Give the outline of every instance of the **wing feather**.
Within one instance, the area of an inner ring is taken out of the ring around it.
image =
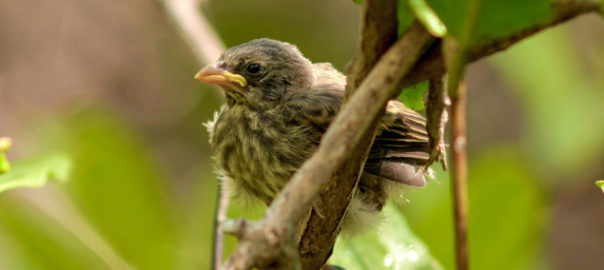
[[[406,107],[399,101],[391,100],[387,105],[386,110],[379,124],[375,139],[369,154],[365,167],[366,172],[394,181],[415,186],[423,186],[425,182],[422,166],[428,164],[429,158],[429,139],[426,128],[426,123],[424,117],[418,113]],[[314,64],[316,82],[310,91],[303,91],[293,96],[291,101],[286,103],[286,111],[297,112],[291,117],[297,122],[306,122],[312,124],[321,135],[333,120],[342,103],[345,86],[345,77],[329,64],[325,63]]]
[[[386,107],[386,111],[381,120],[380,127],[369,155],[365,168],[365,170],[371,173],[393,181],[415,186],[422,186],[426,183],[420,166],[428,164],[429,160],[429,140],[426,128],[425,119],[418,113],[412,110],[405,108],[401,102],[391,100]]]

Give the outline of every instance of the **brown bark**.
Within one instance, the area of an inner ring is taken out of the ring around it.
[[[469,265],[468,254],[467,223],[468,210],[467,169],[467,156],[466,147],[467,143],[466,128],[466,88],[464,83],[461,82],[457,91],[459,94],[451,97],[452,101],[451,111],[452,117],[451,125],[452,159],[451,173],[452,181],[451,185],[452,189],[454,210],[455,226],[456,257],[457,269],[462,270],[468,269]]]
[[[448,120],[448,114],[445,108],[451,104],[443,85],[442,78],[439,77],[430,79],[429,83],[428,98],[426,106],[427,126],[431,151],[429,166],[436,161],[441,161],[444,170],[447,170],[446,154],[444,138],[445,126]]]
[[[358,145],[332,177],[327,186],[321,193],[313,208],[311,215],[306,224],[306,228],[302,236],[298,247],[301,257],[303,269],[317,269],[323,265],[330,255],[340,230],[340,224],[351,198],[354,193],[371,144],[374,136],[374,132],[378,117],[382,114],[378,114],[371,123],[369,128],[364,131]],[[362,3],[362,22],[359,43],[355,57],[350,66],[347,76],[346,99],[350,98],[378,60],[396,40],[397,32],[397,0],[369,0]]]

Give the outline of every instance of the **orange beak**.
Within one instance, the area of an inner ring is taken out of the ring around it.
[[[221,68],[218,68],[217,65],[208,65],[202,69],[196,74],[194,78],[203,82],[207,84],[213,84],[227,87],[228,88],[240,90],[247,85],[247,81],[243,76],[231,73]]]

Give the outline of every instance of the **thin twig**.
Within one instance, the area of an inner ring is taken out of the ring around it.
[[[455,243],[455,249],[457,270],[467,270],[469,266],[468,244],[467,237],[467,217],[468,213],[467,180],[467,158],[466,147],[467,143],[466,130],[466,88],[462,81],[465,69],[465,47],[449,36],[444,42],[443,51],[446,51],[448,67],[449,72],[447,86],[452,105],[451,106],[451,137],[450,139],[452,147],[451,165],[451,182],[454,213]]]
[[[225,194],[225,189],[219,184],[217,188],[216,197],[215,216],[214,220],[213,241],[212,259],[211,266],[212,264],[212,269],[217,270],[222,267],[223,249],[224,236],[221,227],[223,223],[227,219],[227,215],[226,217],[229,201],[228,194]]]
[[[175,24],[178,26],[177,28],[194,53],[199,63],[209,63],[215,61],[225,49],[223,44],[214,31],[205,17],[199,10],[199,0],[163,0],[167,10]]]
[[[465,20],[459,37],[455,37],[448,35],[445,39],[443,49],[448,72],[448,78],[447,86],[452,103],[451,141],[452,147],[452,161],[451,180],[454,214],[456,257],[457,270],[467,270],[469,266],[468,243],[467,237],[468,197],[467,183],[468,179],[467,166],[467,159],[466,112],[466,89],[463,79],[465,75],[465,66],[468,61],[468,57],[467,53],[470,39],[471,40],[479,13],[481,4],[481,0],[471,0],[469,4],[469,9],[465,15]]]
[[[467,234],[468,201],[467,178],[467,159],[466,146],[467,142],[466,131],[466,93],[465,84],[461,83],[457,91],[459,94],[452,98],[452,119],[451,123],[452,151],[452,166],[451,170],[452,184],[451,182],[453,196],[455,225],[456,261],[458,270],[467,270],[469,265],[468,253]]]
[[[218,59],[220,55],[225,49],[224,45],[220,39],[216,34],[199,8],[202,1],[198,0],[163,0],[165,7],[181,35],[187,43],[195,55],[197,60],[200,64],[209,63]],[[225,195],[221,185],[219,184],[217,194],[213,235],[212,264],[212,269],[218,269],[221,267],[223,248],[223,234],[220,228],[220,224],[226,220],[226,213],[228,206],[228,197]],[[216,86],[216,93],[222,92]]]
[[[444,134],[445,126],[448,120],[448,114],[445,108],[451,105],[451,103],[443,85],[442,78],[439,77],[430,79],[429,84],[428,99],[426,107],[427,127],[429,137],[430,151],[430,160],[426,166],[426,168],[436,161],[440,161],[444,170],[447,170],[446,154],[444,138]]]

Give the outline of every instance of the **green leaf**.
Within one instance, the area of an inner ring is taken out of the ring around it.
[[[417,18],[432,35],[438,37],[442,37],[446,35],[447,31],[446,27],[442,21],[430,6],[426,2],[425,0],[409,0],[409,6]]]
[[[424,102],[423,97],[425,93],[428,89],[428,85],[429,85],[428,81],[423,81],[425,82],[420,83],[408,88],[404,89],[401,94],[399,98],[405,105],[408,108],[418,111],[424,110]]]
[[[553,16],[550,0],[491,0],[487,1],[482,1],[471,39],[469,45],[476,44],[480,44],[506,37],[530,28],[534,26],[548,22]],[[427,0],[429,5],[433,8],[446,25],[449,33],[456,38],[460,38],[465,21],[465,16],[460,16],[460,14],[468,14],[472,0],[461,0],[457,1],[443,0]]]
[[[412,269],[442,269],[438,262],[431,256],[426,246],[413,233],[408,226],[404,216],[390,203],[384,207],[383,214],[386,218],[382,223],[380,229],[375,232],[369,233],[351,238],[341,237],[336,244],[334,248],[334,253],[329,262],[330,264],[337,265],[349,270]]]
[[[595,182],[596,186],[599,187],[602,191],[603,193],[604,191],[604,180],[599,180]]]
[[[0,175],[0,192],[1,192],[11,189],[23,187],[42,187],[51,179],[63,182],[67,180],[71,167],[71,161],[66,155],[60,154],[55,154],[30,160],[18,161],[12,163],[12,168],[9,172]]]
[[[0,174],[7,173],[10,169],[10,165],[6,157],[5,152],[7,152],[11,147],[12,142],[10,138],[8,137],[0,137]]]
[[[7,158],[6,159],[6,155],[4,152],[0,152],[0,174],[3,174],[9,171],[10,169],[10,164]]]

